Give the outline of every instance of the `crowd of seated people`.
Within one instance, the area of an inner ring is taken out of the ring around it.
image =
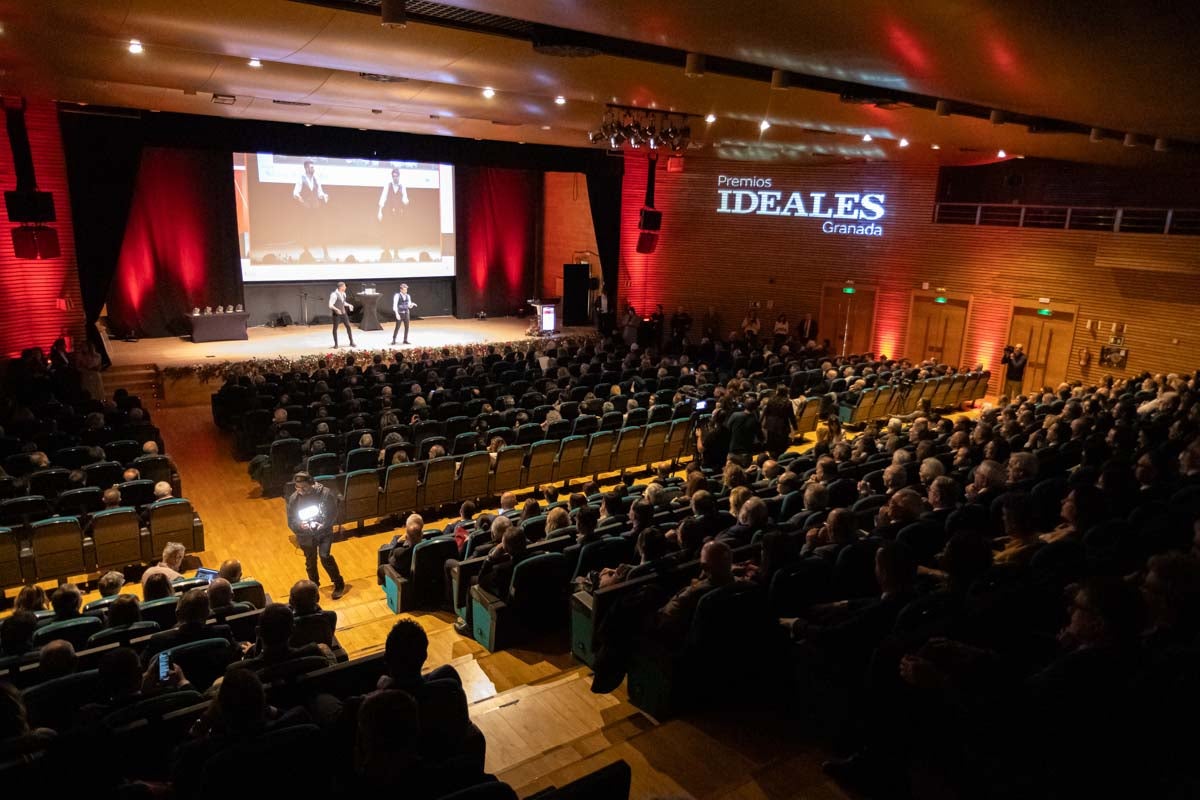
[[[838,709],[825,709],[841,726],[835,742],[850,753],[825,765],[830,775],[872,796],[908,796],[910,776],[933,770],[967,796],[1090,796],[1191,794],[1200,783],[1174,732],[1187,723],[1200,700],[1195,670],[1200,651],[1200,392],[1195,375],[1145,375],[1127,383],[1108,379],[1096,386],[1065,385],[1026,397],[1002,398],[975,418],[929,416],[873,422],[850,441],[837,429],[810,453],[773,460],[768,454],[732,455],[723,472],[702,473],[702,459],[684,480],[693,514],[666,534],[670,551],[648,563],[632,560],[600,573],[601,590],[700,553],[696,577],[675,593],[643,593],[605,632],[594,690],[615,688],[637,644],[671,635],[682,642],[697,597],[731,581],[757,587],[791,639],[795,682],[785,692],[793,711],[807,713],[832,686],[849,700]],[[727,564],[730,553],[755,543],[744,563]],[[649,516],[648,490],[633,511]],[[638,538],[642,558],[655,535]],[[716,517],[728,497],[732,513]]]

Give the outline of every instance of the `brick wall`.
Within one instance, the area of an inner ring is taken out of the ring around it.
[[[542,229],[541,297],[561,297],[562,264],[574,261],[573,256],[578,251],[598,252],[589,203],[586,178],[582,173],[547,172],[544,176],[544,219]],[[597,256],[589,254],[593,276],[599,276],[599,261]]]

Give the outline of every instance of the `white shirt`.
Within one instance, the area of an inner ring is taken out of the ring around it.
[[[406,205],[410,203],[406,188],[402,183],[390,182],[383,187],[379,201],[379,208],[382,210],[386,205],[389,193],[393,189],[398,190],[400,194],[401,202]]]
[[[293,197],[297,199],[301,199],[301,192],[304,186],[314,191],[319,200],[323,201],[327,201],[328,197],[319,181],[314,176],[303,174],[294,186]]]

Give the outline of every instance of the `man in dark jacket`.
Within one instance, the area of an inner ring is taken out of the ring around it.
[[[486,561],[480,572],[478,583],[481,588],[503,601],[507,601],[513,573],[517,565],[527,557],[527,540],[522,529],[514,526],[505,533],[501,543],[490,551]]]
[[[331,551],[334,536],[333,527],[337,520],[338,498],[334,492],[313,480],[312,476],[306,472],[297,472],[294,477],[295,492],[288,497],[286,503],[289,528],[294,532],[298,545],[304,553],[308,578],[319,585],[317,559],[319,554],[321,563],[334,585],[333,600],[340,599],[348,590]]]

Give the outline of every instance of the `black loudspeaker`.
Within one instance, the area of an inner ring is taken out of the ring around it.
[[[600,289],[600,279],[592,276],[589,280],[589,290],[596,291]]]
[[[293,320],[289,312],[283,311],[279,316],[278,325],[281,327],[285,327],[289,326],[293,324]]]
[[[643,231],[639,233],[636,249],[636,252],[643,254],[649,254],[655,252],[660,234],[656,232]]]
[[[662,212],[652,208],[641,208],[639,215],[639,229],[643,231],[660,231],[662,220]]]
[[[588,289],[590,277],[590,264],[568,263],[563,265],[562,312],[562,321],[565,326],[576,326],[587,325],[590,319],[588,299]]]
[[[58,258],[61,253],[57,231],[47,226],[35,225],[13,228],[11,233],[15,256],[20,259],[45,259]]]
[[[24,223],[31,223],[52,222],[56,221],[56,213],[51,192],[31,191],[5,191],[5,198],[6,209],[8,218],[11,222]]]

